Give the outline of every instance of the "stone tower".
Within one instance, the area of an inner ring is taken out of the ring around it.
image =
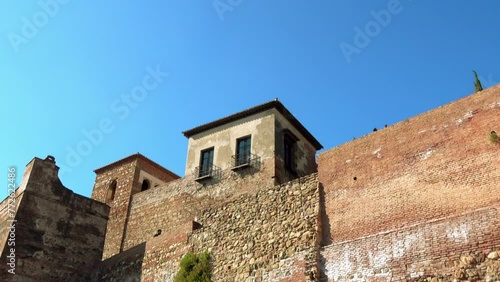
[[[111,208],[108,222],[103,257],[104,259],[119,253],[124,250],[124,241],[127,230],[126,229],[129,214],[130,202],[134,194],[138,193],[179,178],[179,176],[142,155],[137,153],[102,167],[95,170],[96,178],[92,194],[92,199],[108,204]]]

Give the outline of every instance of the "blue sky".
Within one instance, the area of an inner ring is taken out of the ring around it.
[[[92,170],[138,151],[180,175],[184,175],[187,141],[180,132],[278,97],[327,149],[331,148],[371,132],[373,128],[392,124],[470,94],[474,91],[472,69],[479,72],[484,88],[500,82],[500,42],[498,16],[500,2],[492,0],[470,1],[377,0],[373,1],[261,1],[257,0],[155,1],[100,2],[71,0],[14,1],[6,0],[0,3],[0,88],[2,94],[0,160],[7,183],[7,168],[17,166],[19,184],[26,164],[34,157],[55,156],[58,165],[65,168],[60,177],[65,186],[82,195],[90,196],[95,175]],[[83,152],[78,159],[72,158],[72,150]],[[0,192],[2,199],[7,195],[7,185]]]

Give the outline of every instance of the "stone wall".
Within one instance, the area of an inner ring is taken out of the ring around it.
[[[149,281],[153,282],[158,281],[172,281],[179,268],[179,263],[182,256],[193,249],[187,243],[187,233],[179,231],[175,232],[165,233],[120,253],[103,261],[92,275],[91,281],[111,281],[130,282]]]
[[[317,175],[313,174],[279,186],[266,187],[253,196],[244,196],[219,208],[211,208],[204,211],[199,220],[203,228],[194,232],[190,238],[189,242],[194,245],[194,250],[198,252],[205,250],[211,251],[213,258],[213,281],[307,281],[317,275],[317,267],[316,260],[319,243],[318,233],[319,195]]]
[[[141,172],[145,172],[162,182],[168,182],[179,178],[178,176],[143,156],[139,154],[135,154],[128,157],[96,170],[96,178],[92,194],[92,198],[101,202],[106,203],[111,207],[106,236],[103,258],[108,258],[123,251],[125,247],[124,234],[127,233],[128,220],[130,211],[130,203],[131,199],[134,194],[140,193],[141,187],[140,177]],[[108,199],[108,192],[113,181],[116,181],[116,189],[113,199]]]
[[[22,194],[15,216],[15,245],[5,247],[1,255],[0,272],[0,281],[74,281],[85,280],[91,272],[92,268],[99,263],[102,253],[109,207],[101,203],[76,194],[62,185],[57,175],[58,169],[53,159],[48,157],[44,160],[35,158],[29,164],[21,186],[18,190]],[[7,257],[12,252],[16,259],[15,275],[8,273]]]
[[[227,170],[222,171],[216,178],[201,183],[196,181],[190,176],[170,182],[137,194],[133,195],[124,243],[125,250],[149,239],[160,229],[164,232],[168,232],[182,228],[186,232],[190,232],[192,228],[185,223],[192,222],[205,209],[211,207],[216,208],[243,195],[254,195],[260,188],[273,186],[272,170],[265,168],[274,164],[265,160],[259,166],[242,169],[237,171]]]
[[[316,279],[318,275],[319,240],[318,235],[319,194],[317,176],[313,174],[279,186],[270,185],[254,186],[254,193],[239,194],[222,204],[209,203],[206,209],[202,210],[201,200],[206,199],[201,196],[198,204],[182,202],[179,206],[199,209],[196,214],[202,228],[193,231],[193,223],[192,218],[174,228],[167,229],[158,236],[150,235],[146,242],[125,251],[104,261],[94,275],[94,281],[143,281],[171,281],[179,269],[179,263],[183,255],[189,252],[202,252],[209,249],[213,259],[213,281],[307,281]],[[148,199],[141,199],[143,205],[155,198],[152,193]],[[178,197],[186,197],[182,192]],[[142,228],[148,228],[145,222]],[[179,214],[185,211],[178,209]],[[148,191],[140,193],[146,195]]]
[[[499,212],[500,205],[495,207],[484,208],[459,215],[439,218],[425,223],[362,237],[352,240],[336,243],[323,248],[321,252],[323,271],[328,277],[328,281],[420,281],[424,282],[479,281],[500,281],[500,237],[498,233],[500,229]]]
[[[325,193],[324,244],[349,240],[445,216],[494,205],[500,201],[500,144],[491,142],[489,136],[491,131],[500,132],[500,85],[493,87],[422,114],[324,152],[318,156],[318,174]]]

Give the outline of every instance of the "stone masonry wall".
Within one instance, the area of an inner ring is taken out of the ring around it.
[[[200,183],[194,180],[191,174],[187,176],[136,194],[132,197],[130,213],[128,221],[124,247],[125,250],[149,239],[160,229],[164,232],[186,228],[183,232],[190,232],[192,228],[187,222],[192,222],[205,208],[221,206],[244,194],[254,194],[262,187],[273,186],[274,182],[270,169],[265,168],[273,163],[265,161],[255,167],[250,167],[233,172],[229,169],[223,171],[211,181]]]
[[[44,160],[36,158],[28,165],[29,174],[25,174],[22,185],[18,190],[22,195],[15,216],[15,245],[6,246],[1,254],[0,273],[0,281],[76,281],[85,280],[91,271],[100,261],[102,253],[109,207],[104,204],[76,194],[63,186],[57,175],[58,169],[53,159],[48,157]],[[15,276],[7,272],[9,268],[7,256],[15,253]]]
[[[179,263],[183,255],[189,252],[202,252],[210,249],[213,260],[213,281],[307,281],[316,279],[318,274],[319,240],[318,235],[319,195],[317,175],[313,174],[279,186],[269,185],[253,186],[254,193],[238,194],[221,205],[217,205],[198,211],[198,221],[204,228],[192,231],[193,224],[192,219],[172,229],[167,229],[158,236],[148,238],[146,242],[138,245],[104,261],[94,275],[94,281],[145,281],[171,281],[179,269]],[[178,197],[186,195],[181,193]]]
[[[414,117],[322,153],[319,156],[318,175],[325,192],[324,235],[324,245],[349,240],[434,219],[494,205],[500,202],[500,144],[491,142],[489,137],[491,130],[500,133],[500,84],[493,87]]]
[[[213,281],[308,281],[317,275],[317,248],[319,246],[318,229],[319,198],[317,175],[313,174],[279,186],[266,187],[253,196],[244,196],[217,208],[212,208],[205,210],[199,219],[204,228],[194,232],[188,241],[194,245],[194,251],[210,250],[213,258]]]
[[[500,205],[495,207],[483,208],[456,216],[450,216],[437,219],[424,223],[358,238],[354,240],[336,243],[323,248],[321,252],[323,271],[328,277],[328,281],[375,281],[379,282],[388,281],[448,282],[455,281],[500,281],[500,237],[497,233],[500,229],[499,212]]]

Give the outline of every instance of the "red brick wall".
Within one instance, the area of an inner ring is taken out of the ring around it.
[[[325,213],[323,217],[323,243],[340,242],[437,218],[493,205],[500,201],[500,144],[491,143],[488,136],[492,130],[500,133],[500,86],[496,86],[391,126],[327,151],[319,155],[319,179],[324,188],[325,204]]]
[[[98,170],[96,174],[96,179],[92,194],[92,198],[108,204],[111,208],[108,224],[103,258],[107,258],[125,249],[125,241],[122,239],[127,232],[129,216],[129,209],[132,196],[141,190],[141,183],[139,183],[139,173],[142,170],[152,175],[165,182],[168,182],[178,178],[175,174],[169,173],[148,161],[145,161],[141,156],[137,155],[124,162],[120,162]],[[110,185],[113,180],[117,180],[117,185],[115,195],[113,200],[108,200],[107,195]],[[138,232],[143,232],[143,230],[138,230]],[[135,246],[136,244],[128,247]]]
[[[165,182],[169,182],[171,181],[179,178],[178,176],[172,173],[169,173],[155,165],[151,164],[151,163],[146,161],[141,158],[138,158],[137,165],[141,170],[145,171],[150,174]]]
[[[497,251],[500,255],[500,237],[497,233],[500,229],[499,212],[500,205],[496,207],[485,208],[459,215],[446,217],[392,231],[375,234],[353,240],[336,243],[323,248],[321,252],[323,271],[329,281],[440,281],[444,282],[459,281],[500,281],[500,260],[492,258],[492,252]]]
[[[97,174],[92,194],[92,199],[107,203],[111,207],[107,227],[104,250],[103,254],[103,258],[107,258],[120,252],[121,248],[124,229],[126,225],[126,221],[131,194],[133,187],[138,185],[135,180],[138,176],[138,171],[136,167],[136,160],[131,160],[118,166],[113,166],[108,169],[101,171]],[[110,185],[113,180],[117,180],[117,185],[115,195],[113,201],[106,201],[106,196]]]

